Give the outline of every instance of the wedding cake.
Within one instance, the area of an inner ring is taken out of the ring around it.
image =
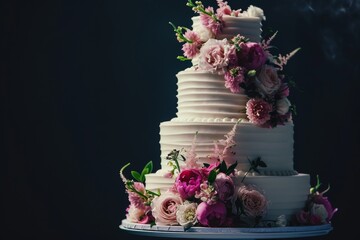
[[[149,163],[142,173],[132,173],[139,183],[130,182],[121,173],[129,194],[130,204],[127,216],[130,221],[141,223],[153,222],[158,225],[180,225],[188,227],[197,224],[201,226],[234,226],[234,222],[253,223],[257,224],[261,221],[273,221],[287,226],[303,210],[309,198],[310,175],[296,172],[293,165],[294,124],[290,115],[293,109],[288,98],[290,89],[282,69],[298,49],[284,56],[271,54],[272,47],[270,44],[276,34],[267,39],[262,39],[262,23],[265,19],[263,10],[257,7],[251,6],[246,10],[234,10],[225,2],[218,0],[218,6],[216,10],[212,7],[204,7],[202,3],[189,0],[187,4],[198,15],[192,18],[192,28],[178,27],[171,23],[184,53],[179,59],[192,61],[192,66],[177,74],[178,100],[176,117],[160,124],[161,169],[151,174],[152,164]],[[226,212],[225,217],[216,217],[215,211]],[[142,202],[135,198],[140,196],[135,193],[141,193]],[[322,222],[331,218],[329,212]]]

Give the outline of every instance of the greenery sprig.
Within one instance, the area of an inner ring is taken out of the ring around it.
[[[249,173],[253,171],[254,172],[256,172],[260,174],[259,167],[266,168],[267,166],[265,162],[261,160],[261,157],[257,157],[256,159],[252,160],[251,161],[248,157],[248,159],[250,166],[249,170],[245,173],[241,181],[242,182],[243,182],[248,174]]]
[[[181,154],[179,153],[182,151],[174,149],[167,155],[166,159],[175,163],[176,164],[171,166],[173,166],[173,169],[171,173],[174,174],[176,169],[179,173],[181,171],[179,163],[179,160],[184,161],[187,159]]]
[[[196,1],[195,4],[191,1],[193,0],[188,0],[186,6],[191,7],[194,12],[199,13],[205,14],[213,18],[213,20],[218,21],[216,22],[221,22],[221,20],[217,17],[215,13],[210,11],[206,11],[205,7],[204,6],[201,1]]]

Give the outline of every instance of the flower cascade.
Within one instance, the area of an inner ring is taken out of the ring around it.
[[[218,39],[226,24],[224,20],[224,16],[257,18],[261,20],[266,20],[263,10],[257,7],[251,5],[246,11],[239,9],[233,10],[228,3],[222,0],[217,0],[218,7],[216,10],[212,7],[205,7],[201,1],[196,1],[188,0],[187,5],[196,13],[200,16],[200,26],[194,25],[194,29],[180,26],[176,27],[173,23],[169,23],[173,26],[178,41],[183,44],[183,56],[178,56],[179,61],[192,60],[196,70],[199,69],[223,76],[224,82],[224,86],[231,92],[235,94],[241,94],[245,93],[249,99],[246,105],[246,114],[249,121],[257,126],[270,128],[279,125],[283,125],[291,119],[291,113],[295,111],[295,107],[288,101],[290,81],[285,77],[284,68],[290,58],[292,58],[300,48],[296,49],[290,53],[285,55],[274,55],[269,51],[274,47],[270,45],[277,33],[262,42],[252,42],[248,39],[240,34],[236,35],[231,38]]]

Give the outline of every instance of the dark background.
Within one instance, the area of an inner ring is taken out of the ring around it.
[[[168,22],[191,27],[192,10],[185,6],[186,1],[145,0],[141,1],[28,1],[13,0],[1,2],[1,62],[0,75],[2,143],[1,148],[1,217],[3,221],[0,239],[103,239],[138,238],[118,229],[128,203],[118,171],[126,162],[131,162],[133,169],[138,170],[151,159],[159,169],[159,123],[174,118],[176,110],[176,73],[190,65],[176,60],[176,56],[181,54],[181,46],[177,41]],[[339,211],[333,219],[334,230],[327,236],[312,239],[335,239],[357,233],[359,211],[358,200],[354,195],[358,190],[359,159],[359,108],[360,0],[327,0],[320,1],[292,0],[262,1],[230,0],[231,7],[246,9],[250,3],[263,8],[267,19],[263,27],[265,36],[271,30],[278,30],[279,34],[273,43],[285,54],[298,47],[303,48],[287,65],[288,74],[293,77],[301,91],[293,91],[291,99],[297,106],[298,114],[295,118],[295,167],[299,172],[310,173],[314,185],[316,173],[320,175],[322,182],[331,184],[331,191],[327,194]],[[214,5],[216,1],[204,1],[205,5]]]

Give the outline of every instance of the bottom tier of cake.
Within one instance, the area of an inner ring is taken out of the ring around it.
[[[281,215],[285,215],[289,221],[294,215],[303,208],[308,197],[310,186],[310,176],[307,174],[296,174],[298,175],[286,176],[247,176],[243,183],[246,184],[251,184],[264,193],[268,201],[268,206],[267,213],[263,219],[266,220],[276,220]],[[156,173],[146,175],[146,186],[147,190],[164,192],[168,190],[173,184],[175,180],[174,178],[164,178],[165,171],[160,170]],[[241,185],[242,176],[234,177],[235,186]]]

